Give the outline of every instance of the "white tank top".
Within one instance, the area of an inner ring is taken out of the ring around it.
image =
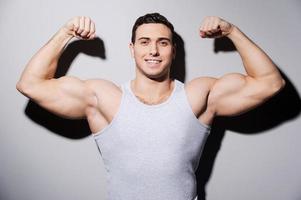
[[[210,127],[200,122],[193,113],[188,101],[182,82],[175,80],[175,86],[170,96],[165,102],[155,105],[148,105],[141,102],[134,94],[131,89],[129,81],[121,85],[122,91],[122,97],[118,112],[114,117],[110,124],[108,125],[98,133],[93,135],[104,163],[106,171],[107,189],[106,200],[190,200],[197,199],[197,191],[195,174],[204,144],[210,131]]]

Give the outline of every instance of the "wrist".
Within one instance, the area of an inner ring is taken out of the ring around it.
[[[67,32],[69,31],[65,28],[63,26],[60,30],[59,28],[59,31],[54,35],[53,40],[56,44],[62,44],[63,46],[65,45],[74,37],[71,32]]]
[[[232,25],[232,27],[227,36],[225,37],[227,37],[231,40],[232,40],[237,37],[241,34],[241,31],[234,25]]]
[[[62,27],[61,27],[57,33],[61,38],[66,38],[70,39],[74,37],[73,32],[68,29],[64,26]]]

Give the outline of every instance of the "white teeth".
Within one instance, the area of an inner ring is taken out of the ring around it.
[[[149,60],[145,60],[149,63],[157,63],[155,64],[160,63],[160,60],[157,60],[147,59]]]

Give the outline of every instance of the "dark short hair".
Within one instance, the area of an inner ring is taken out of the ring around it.
[[[149,13],[139,17],[136,21],[134,25],[133,24],[132,33],[131,42],[134,43],[135,41],[136,35],[136,31],[139,26],[144,24],[153,23],[163,24],[167,26],[170,30],[172,34],[172,42],[175,43],[174,40],[174,36],[175,34],[173,25],[167,20],[167,18],[162,15],[158,13]]]

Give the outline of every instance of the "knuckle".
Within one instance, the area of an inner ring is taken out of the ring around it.
[[[87,35],[88,32],[85,30],[84,29],[81,33],[81,35]]]

